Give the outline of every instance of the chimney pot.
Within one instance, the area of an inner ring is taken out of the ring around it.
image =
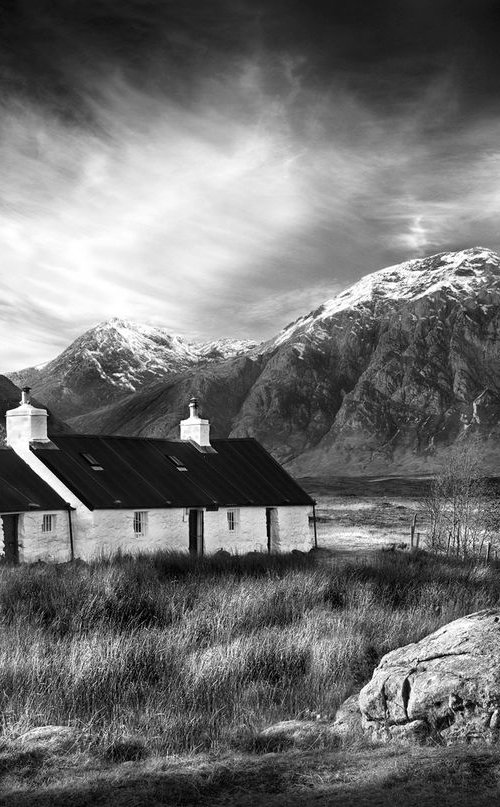
[[[210,446],[209,431],[210,433],[210,425],[208,420],[200,418],[198,406],[199,406],[198,399],[192,396],[189,402],[189,418],[180,422],[180,434],[181,440],[193,440],[201,446]]]
[[[46,409],[34,407],[30,401],[30,386],[23,386],[21,400],[19,407],[6,411],[6,439],[7,445],[15,449],[19,453],[28,452],[31,441],[48,442],[47,427],[48,414]]]

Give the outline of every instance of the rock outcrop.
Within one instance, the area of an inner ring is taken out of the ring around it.
[[[363,731],[376,740],[398,739],[422,743],[428,738],[450,744],[456,742],[497,741],[500,733],[500,609],[482,611],[459,619],[446,625],[420,641],[392,651],[383,657],[368,684],[360,691],[358,703]],[[340,731],[342,727],[342,713],[337,724]]]

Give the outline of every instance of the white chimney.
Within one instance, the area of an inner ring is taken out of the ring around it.
[[[30,387],[23,387],[22,392],[21,404],[16,408],[6,412],[6,443],[18,452],[29,451],[30,442],[35,441],[41,441],[48,442],[47,427],[47,420],[48,414],[46,410],[33,407],[30,402]]]
[[[198,400],[193,396],[189,403],[190,414],[188,418],[180,421],[180,439],[185,441],[192,440],[201,446],[210,446],[210,441],[209,437],[210,429],[210,425],[208,420],[200,418],[198,408]]]

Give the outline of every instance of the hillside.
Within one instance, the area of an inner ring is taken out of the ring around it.
[[[185,415],[187,398],[194,393],[200,396],[204,412],[212,420],[214,436],[254,436],[298,474],[417,472],[433,470],[443,450],[465,433],[477,433],[488,441],[485,447],[485,469],[495,473],[500,457],[500,333],[500,256],[484,248],[475,248],[411,261],[372,273],[316,310],[286,327],[276,338],[232,358],[189,366],[180,371],[168,370],[167,377],[100,409],[80,415],[69,422],[79,430],[126,434],[177,436],[177,422]],[[54,375],[51,401],[66,394],[58,391]],[[89,406],[85,389],[81,389],[81,409]],[[38,397],[44,401],[43,389],[33,383]]]

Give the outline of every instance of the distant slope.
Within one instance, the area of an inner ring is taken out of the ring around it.
[[[466,434],[476,433],[484,438],[484,467],[495,474],[500,466],[500,256],[486,249],[477,248],[410,261],[373,273],[316,310],[286,327],[276,338],[237,357],[187,369],[108,406],[70,421],[80,430],[174,436],[190,395],[194,392],[200,396],[204,413],[211,418],[216,436],[254,436],[298,474],[418,472],[432,470],[446,448]]]
[[[150,385],[140,392],[128,396],[114,404],[74,418],[69,421],[74,430],[89,433],[114,433],[129,435],[177,438],[179,434],[179,420],[188,416],[187,403],[193,394],[198,395],[202,403],[202,412],[210,417],[213,437],[224,437],[228,435],[245,399],[262,371],[264,359],[262,355],[235,358],[172,376],[171,380]]]

